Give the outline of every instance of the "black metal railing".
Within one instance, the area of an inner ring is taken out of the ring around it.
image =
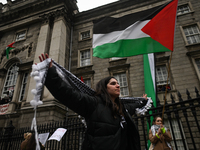
[[[200,105],[200,97],[199,92],[195,87],[196,97],[197,98],[191,98],[188,90],[186,90],[187,98],[187,100],[183,100],[181,95],[178,91],[177,93],[179,102],[175,102],[174,97],[175,96],[171,95],[171,101],[170,105],[166,100],[164,116],[164,120],[168,120],[171,131],[170,131],[172,135],[174,144],[174,149],[179,150],[177,149],[192,150],[197,150],[197,145],[199,145],[200,143],[200,136],[196,136],[197,134],[200,135],[200,128],[199,124],[200,120],[197,119],[197,117],[200,117],[200,109],[199,111]],[[133,118],[135,122],[138,127],[139,121],[139,119],[142,125],[143,135],[140,136],[144,139],[144,143],[147,143],[148,139],[147,126],[150,127],[151,125],[150,117],[161,116],[162,116],[163,105],[161,105],[159,100],[157,98],[157,107],[151,106],[153,107],[147,111],[150,111],[143,116],[139,116],[135,115]],[[175,135],[174,129],[172,123],[172,119],[176,119],[180,133],[181,139],[185,139],[186,140],[182,140],[183,145],[182,148],[179,147]],[[146,149],[147,149],[147,144],[146,144],[142,146]],[[189,132],[186,136],[185,132],[187,132],[187,134],[189,130]],[[183,120],[185,120],[180,122],[181,118]],[[147,123],[145,126],[145,119]],[[192,141],[188,143],[187,142],[187,141]],[[194,141],[199,141],[198,143]],[[192,130],[193,127],[193,132]],[[195,134],[195,139],[194,137]]]
[[[180,150],[178,149],[191,150],[196,150],[200,144],[200,128],[199,124],[200,120],[199,121],[200,115],[200,97],[199,92],[195,87],[196,98],[191,98],[190,94],[188,90],[186,90],[187,100],[183,100],[181,94],[177,92],[178,97],[178,101],[176,103],[173,95],[171,93],[171,104],[168,99],[166,102],[164,116],[164,121],[168,120],[171,134],[173,139],[173,149]],[[67,131],[60,141],[53,140],[47,141],[45,145],[45,149],[56,150],[80,150],[86,129],[83,123],[81,118],[77,117],[78,118],[69,118],[65,121],[55,122],[46,124],[38,125],[37,127],[38,133],[49,133],[49,138],[57,128],[63,128],[67,129]],[[20,145],[24,139],[23,134],[27,132],[31,132],[30,127],[17,129],[13,126],[11,121],[9,125],[0,133],[0,150],[13,150],[20,149]],[[140,116],[134,115],[133,119],[140,132],[142,148],[147,150],[147,145],[148,137],[147,128],[151,126],[151,119],[157,115],[162,116],[163,104],[162,106],[157,98],[157,107],[151,106],[153,107],[147,111],[149,111],[146,115]],[[177,120],[177,128],[179,128],[180,136],[182,140],[182,146],[180,149],[180,143],[177,142],[175,129],[173,127],[173,119]]]
[[[37,128],[38,134],[43,133],[48,133],[49,131],[49,137],[54,133],[57,128],[63,128],[67,129],[67,131],[60,141],[52,140],[47,141],[45,145],[45,149],[56,150],[61,150],[65,149],[70,150],[79,150],[83,141],[85,132],[85,127],[83,123],[82,122],[81,118],[71,118],[66,121],[55,122],[46,124],[38,125]],[[0,133],[0,150],[16,150],[20,149],[20,145],[24,139],[24,133],[28,132],[32,132],[30,128],[31,127],[16,129],[14,131],[14,128],[11,121],[8,127],[6,127],[4,132]]]

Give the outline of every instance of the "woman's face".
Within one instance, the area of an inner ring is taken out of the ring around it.
[[[162,125],[162,119],[159,117],[158,117],[155,122],[156,125]]]
[[[115,98],[119,97],[120,93],[120,88],[119,84],[117,80],[113,78],[112,77],[107,85],[107,91],[110,95],[112,99],[117,99]]]

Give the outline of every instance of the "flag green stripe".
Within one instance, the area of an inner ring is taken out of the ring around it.
[[[135,55],[145,54],[150,53],[160,52],[171,51],[150,37],[143,37],[145,38],[133,39],[125,39],[117,41],[113,43],[109,43],[98,46],[93,49],[93,56],[96,57],[102,58],[121,57],[127,57]]]
[[[6,50],[6,56],[8,60],[9,58],[9,51],[14,48],[10,47],[7,47]],[[4,48],[4,50],[5,50],[5,49]]]
[[[149,62],[148,54],[144,54],[143,56],[144,68],[144,76],[145,88],[145,92],[147,95],[147,96],[152,98],[153,104],[156,108],[156,96],[155,92],[154,85],[152,77],[151,70]],[[150,121],[151,119],[150,124],[150,125],[149,127],[147,123],[147,133],[149,133],[149,130],[151,125],[153,121],[153,117],[151,115]],[[148,148],[149,148],[151,143],[149,139],[148,142]],[[152,114],[152,111],[150,111],[149,114]]]
[[[156,99],[155,94],[154,85],[151,73],[150,66],[148,58],[148,54],[144,54],[143,56],[144,68],[144,75],[145,89],[145,93],[149,96],[147,97],[151,97],[153,101],[154,106],[156,107]]]

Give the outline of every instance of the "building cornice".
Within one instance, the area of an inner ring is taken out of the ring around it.
[[[17,2],[21,1],[20,0],[16,0],[16,2],[14,1],[12,5],[5,4],[0,11],[0,28],[3,26],[8,25],[12,23],[17,21],[21,21],[25,19],[28,20],[34,21],[38,20],[41,15],[49,12],[62,9],[63,10],[64,8],[68,15],[67,17],[71,19],[73,18],[74,14],[74,10],[76,10],[78,9],[76,4],[74,3],[76,2],[72,2],[69,0],[59,0],[59,3],[58,0],[33,0],[31,1],[29,0],[21,2],[22,3],[20,6]],[[24,5],[21,5],[23,4],[24,2]]]

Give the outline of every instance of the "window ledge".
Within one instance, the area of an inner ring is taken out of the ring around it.
[[[17,43],[23,41],[27,40],[25,39],[27,38],[16,41],[14,42]]]
[[[92,67],[94,65],[86,65],[88,66],[83,66],[79,67],[81,66],[77,67],[77,69],[81,69],[88,68]]]
[[[191,56],[195,55],[200,54],[200,50],[196,50],[194,51],[190,51],[186,53],[187,56]]]
[[[123,60],[127,60],[127,58],[120,58],[118,59],[113,59],[115,60],[110,59],[109,62],[115,62]]]
[[[156,58],[156,62],[167,61],[169,60],[170,56],[164,56]]]
[[[93,39],[90,37],[91,38],[82,39],[84,40],[80,40],[77,42],[81,42]]]
[[[187,44],[184,46],[189,47],[190,47],[198,45],[200,45],[200,43],[197,43],[193,44]]]
[[[124,68],[122,69],[127,70],[130,66],[130,64],[121,64],[119,65],[108,67],[109,72],[110,71],[120,69]]]
[[[177,15],[177,17],[182,16],[187,14],[191,14],[195,12],[193,11],[191,11],[189,12]]]
[[[164,91],[157,91],[157,94],[164,94],[166,92]],[[171,91],[167,91],[167,93],[177,92],[177,90],[169,90]]]

